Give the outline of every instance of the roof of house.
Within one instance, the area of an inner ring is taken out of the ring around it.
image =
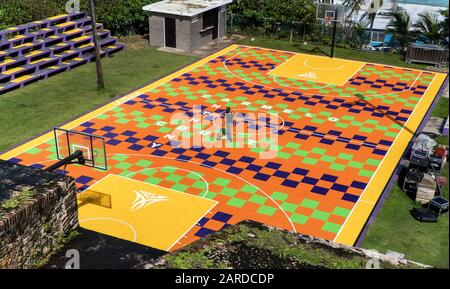
[[[198,15],[207,11],[233,2],[233,0],[165,0],[148,5],[144,6],[143,9],[145,11],[161,13],[176,15],[185,16],[194,16]]]

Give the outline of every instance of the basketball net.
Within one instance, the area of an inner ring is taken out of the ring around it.
[[[332,26],[332,23],[334,19],[332,18],[334,17],[326,17],[325,15],[325,25],[328,26]]]

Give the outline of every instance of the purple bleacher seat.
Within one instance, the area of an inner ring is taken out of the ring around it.
[[[0,94],[13,90],[40,79],[44,79],[56,74],[76,67],[95,60],[95,49],[92,43],[92,20],[83,12],[67,15],[63,15],[21,25],[0,31]],[[96,23],[101,51],[101,57],[105,57],[123,49],[125,45],[117,43],[117,38],[112,38],[109,30],[105,30],[102,23]]]

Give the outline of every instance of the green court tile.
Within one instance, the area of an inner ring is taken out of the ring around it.
[[[230,197],[232,197],[237,194],[238,191],[234,189],[230,188],[225,188],[221,190],[220,194]]]
[[[122,118],[126,116],[126,114],[124,113],[119,112],[119,113],[114,114],[113,116],[117,118]]]
[[[208,199],[212,199],[210,200],[214,199],[217,194],[213,192],[208,192],[204,195],[202,195],[202,197]]]
[[[136,126],[140,128],[146,129],[147,128],[152,125],[149,124],[144,122],[142,122],[136,125]]]
[[[99,115],[95,118],[97,119],[104,120],[109,118],[110,116],[106,114],[103,114]]]
[[[307,199],[306,198],[301,202],[300,206],[307,208],[314,209],[316,209],[318,207],[319,203],[318,201]]]
[[[260,204],[260,205],[265,203],[267,199],[268,198],[260,195],[254,195],[248,200],[251,202],[255,203]]]
[[[246,201],[238,198],[232,198],[227,202],[227,206],[228,205],[240,208],[246,203]]]
[[[344,171],[345,170],[345,166],[341,164],[334,163],[330,165],[330,168],[334,170],[340,171]]]
[[[182,184],[178,183],[173,186],[171,188],[177,191],[184,192],[189,188],[189,186]]]
[[[254,186],[247,184],[245,184],[241,189],[241,191],[248,193],[253,193],[257,192],[257,188],[254,187]]]
[[[325,222],[325,223],[322,228],[322,230],[334,233],[338,233],[341,226],[341,225],[335,223],[329,222]]]
[[[337,127],[342,128],[346,128],[349,126],[347,124],[339,122],[338,121],[335,125]]]
[[[316,154],[318,154],[322,155],[326,153],[327,151],[327,150],[319,148],[313,148],[311,151]]]
[[[156,131],[163,133],[167,133],[172,132],[173,129],[168,127],[162,127]]]
[[[301,119],[301,116],[294,114],[290,114],[288,117],[291,119],[297,119],[295,120]]]
[[[117,154],[119,155],[113,155],[115,156],[111,157],[111,159],[119,161],[124,161],[122,160],[128,159],[129,156],[127,155],[121,154]]]
[[[224,187],[226,187],[230,182],[230,180],[222,178],[218,177],[220,178],[216,178],[213,182],[213,184],[218,185]]]
[[[111,111],[118,112],[123,111],[123,108],[119,106],[112,108]]]
[[[285,201],[288,197],[290,195],[280,192],[275,192],[271,194],[271,198],[273,198],[275,200]]]
[[[289,148],[296,149],[300,147],[300,144],[291,142],[288,142],[285,147]]]
[[[269,206],[262,205],[257,211],[258,213],[266,215],[271,216],[275,213],[277,209]]]
[[[277,153],[277,156],[280,158],[285,159],[289,159],[291,156],[291,154],[284,152],[281,151]]]
[[[151,119],[156,120],[160,120],[164,118],[163,116],[159,115],[153,115],[152,114]]]
[[[302,150],[297,150],[292,154],[301,156],[305,157],[309,154],[308,151]]]
[[[206,189],[207,185],[203,180],[199,180],[192,184],[192,187],[200,189]]]
[[[348,166],[355,168],[361,169],[364,165],[363,163],[358,162],[354,161],[350,161],[348,164]]]
[[[355,155],[343,153],[339,153],[339,155],[337,157],[344,160],[352,160],[354,156]]]
[[[125,124],[129,122],[129,120],[127,119],[121,118],[117,120],[114,122],[121,124]]]
[[[306,223],[308,219],[308,217],[303,215],[295,213],[290,216],[290,220],[298,224],[300,224],[302,225]]]
[[[120,173],[119,174],[119,175],[124,177],[128,177],[128,175],[135,173],[127,170],[125,170]]]
[[[307,157],[303,159],[302,162],[307,164],[314,165],[318,162],[318,161],[319,160],[312,158]]]
[[[113,167],[125,170],[131,167],[132,165],[132,164],[125,162],[121,162],[119,163]]]
[[[190,179],[197,180],[202,179],[199,177],[203,175],[203,174],[199,172],[197,173],[190,172],[185,176]]]
[[[381,161],[374,159],[369,158],[366,160],[366,164],[374,166],[378,166],[381,162]]]
[[[143,122],[148,119],[145,117],[137,117],[133,119],[134,121],[139,122]]]
[[[136,116],[140,116],[144,113],[141,111],[134,111],[130,113],[131,115]]]
[[[325,155],[321,156],[320,160],[327,162],[333,163],[336,159],[337,158],[330,156]]]
[[[26,153],[33,155],[35,155],[41,152],[41,150],[35,147],[33,148],[32,148],[26,151]]]
[[[372,177],[373,173],[374,172],[367,170],[363,169],[359,171],[359,175],[361,176],[368,177]]]
[[[339,207],[335,207],[332,213],[332,214],[343,217],[345,217],[345,218],[350,214],[351,210]]]
[[[373,130],[372,128],[361,127],[359,130],[362,132],[370,133],[374,131]]]
[[[157,169],[147,169],[145,170],[144,170],[140,172],[139,173],[139,174],[149,176],[151,176],[157,172]]]
[[[172,182],[178,182],[183,179],[183,176],[180,176],[175,174],[171,174],[167,176],[166,179],[167,180],[171,181]]]
[[[153,165],[153,162],[146,160],[140,160],[134,164],[138,165],[136,166],[145,167],[143,168],[149,167],[152,163]]]
[[[294,212],[295,212],[298,206],[298,205],[292,203],[286,202],[285,202],[281,204],[281,208],[285,211],[293,213]]]
[[[311,217],[319,220],[324,220],[322,221],[328,220],[329,216],[330,218],[330,213],[318,210],[314,211],[311,215]]]

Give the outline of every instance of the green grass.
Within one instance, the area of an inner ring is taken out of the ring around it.
[[[448,214],[440,217],[438,223],[422,223],[415,220],[410,216],[409,211],[412,207],[417,206],[412,199],[411,199],[396,185],[390,194],[378,216],[374,223],[369,226],[366,237],[363,242],[362,247],[369,249],[375,249],[383,253],[387,250],[391,250],[404,253],[408,259],[420,262],[440,268],[449,268],[449,219]],[[448,200],[448,186],[444,188],[444,195]],[[445,175],[448,179],[448,162],[445,167]]]
[[[422,64],[407,64],[398,54],[390,53],[385,53],[365,51],[336,47],[335,50],[334,56],[338,58],[348,59],[369,62],[385,64],[389,65],[422,69],[426,69],[426,65]],[[253,41],[247,37],[238,42],[239,44],[263,47],[267,48],[292,51],[297,52],[311,54],[317,54],[324,55],[316,51],[312,52],[312,49],[317,46],[311,45],[307,45],[296,43],[291,43],[288,41],[269,38],[264,38],[258,37]],[[319,47],[323,50],[329,53],[331,47]]]
[[[97,88],[96,81],[95,63],[87,64],[63,73],[0,96],[0,151],[4,150],[37,134],[47,130],[63,122],[73,118],[119,95],[125,94],[136,88],[161,77],[175,70],[196,60],[194,57],[161,52],[149,47],[135,49],[130,49],[117,53],[113,57],[103,59],[103,65],[106,87],[103,91]]]
[[[441,97],[438,102],[433,112],[432,111],[432,116],[437,117],[443,118],[447,118],[449,115],[449,98]]]
[[[404,253],[407,258],[441,268],[449,268],[449,219],[448,214],[439,218],[438,223],[421,223],[415,220],[409,215],[409,211],[412,207],[417,206],[412,199],[407,196],[397,185],[395,185],[376,220],[373,224],[369,226],[367,234],[362,244],[364,248],[376,249],[384,253],[387,249]],[[442,118],[448,117],[449,109],[449,99],[442,97],[439,101],[431,115]],[[448,145],[450,139],[446,136],[439,136],[435,139],[438,143]],[[449,189],[448,185],[443,188],[443,194],[445,198],[449,199]],[[444,167],[443,174],[448,180],[449,167],[447,162]]]

